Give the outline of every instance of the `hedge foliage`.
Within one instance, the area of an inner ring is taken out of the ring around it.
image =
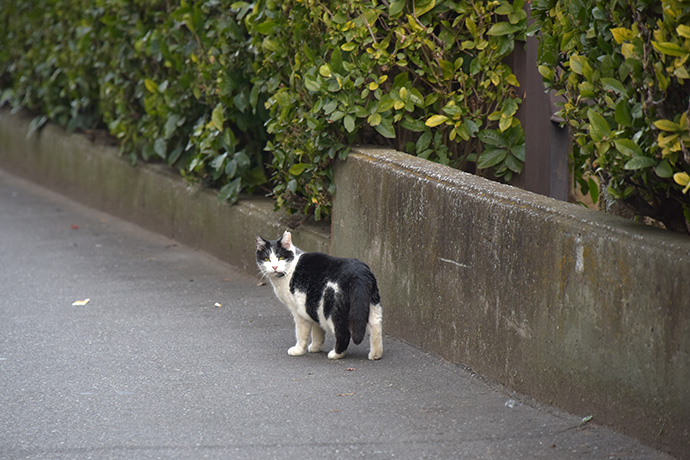
[[[336,158],[345,158],[354,142],[385,145],[452,166],[507,180],[521,171],[524,160],[524,132],[515,114],[521,101],[517,95],[518,80],[503,61],[526,32],[524,0],[473,1],[413,0],[372,1],[258,0],[254,3],[213,0],[180,3],[161,0],[53,0],[45,2],[18,0],[0,5],[0,22],[3,47],[0,51],[1,104],[37,111],[36,128],[49,119],[72,129],[105,128],[121,142],[122,150],[133,158],[158,159],[178,168],[187,176],[220,188],[220,198],[235,201],[241,191],[265,190],[275,196],[278,206],[324,218],[329,217],[333,188],[331,167]]]
[[[688,120],[690,108],[690,2],[674,0],[620,0],[611,2],[595,0],[539,0],[533,6],[533,16],[537,19],[534,30],[540,30],[539,69],[547,86],[566,98],[560,113],[567,122],[575,139],[573,161],[576,176],[584,192],[598,199],[598,184],[590,175],[595,174],[606,187],[609,196],[627,203],[639,214],[659,219],[671,230],[687,233],[690,219],[690,197],[688,193],[690,178],[690,124]]]

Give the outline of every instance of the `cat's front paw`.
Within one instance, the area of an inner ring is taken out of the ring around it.
[[[301,356],[306,354],[306,349],[298,346],[297,345],[288,349],[288,354],[292,356]]]
[[[334,348],[334,350],[331,350],[328,354],[328,358],[331,359],[335,360],[336,359],[340,359],[344,357],[345,355],[345,353],[337,353]]]

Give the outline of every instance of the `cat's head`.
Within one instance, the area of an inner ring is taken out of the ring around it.
[[[281,277],[290,272],[294,263],[297,250],[292,243],[291,235],[287,230],[279,240],[267,240],[256,234],[256,258],[257,264],[263,276],[274,277]]]

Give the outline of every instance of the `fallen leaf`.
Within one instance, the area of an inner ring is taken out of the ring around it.
[[[345,370],[350,371],[355,371],[358,369],[354,368],[348,368]]]
[[[88,298],[83,300],[78,300],[72,303],[72,306],[83,306],[89,303],[90,299]]]
[[[214,304],[214,306],[219,308],[222,307],[222,304],[221,304],[217,302]]]
[[[353,393],[346,393],[338,394],[338,396],[351,396],[355,394],[355,392],[351,392]]]
[[[79,225],[75,224],[74,224],[70,227],[74,230],[78,230],[79,229]]]

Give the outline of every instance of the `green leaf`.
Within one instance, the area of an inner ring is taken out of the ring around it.
[[[482,152],[478,160],[477,165],[478,169],[483,169],[488,168],[494,166],[498,164],[505,159],[508,152],[506,149],[500,148],[490,148]]]
[[[500,22],[493,25],[489,30],[487,34],[491,36],[501,36],[513,34],[521,30],[521,26],[511,24],[508,22]]]
[[[419,138],[416,144],[416,152],[421,152],[428,148],[430,146],[432,139],[432,135],[431,131],[425,131]]]
[[[608,123],[603,116],[598,113],[592,109],[589,109],[587,113],[588,118],[590,123],[589,133],[592,138],[595,142],[601,142],[602,140],[606,140],[610,138],[612,134]]]
[[[448,120],[448,117],[444,115],[437,115],[439,114],[431,116],[425,123],[427,127],[435,127],[440,125]]]
[[[354,132],[355,126],[355,122],[354,118],[350,115],[346,115],[344,118],[344,126],[346,130],[350,133]]]
[[[222,103],[218,103],[214,109],[212,113],[211,122],[212,126],[216,128],[217,130],[221,131],[223,130],[224,118],[223,107]]]
[[[154,143],[154,151],[159,158],[164,159],[166,158],[167,150],[167,142],[166,140],[162,138],[158,138]]]
[[[604,90],[609,91],[614,91],[619,94],[626,94],[625,87],[617,80],[613,78],[601,78],[600,81],[602,82]]]
[[[613,37],[617,44],[620,44],[624,42],[631,41],[635,36],[632,30],[622,27],[617,28],[613,28],[609,30],[612,32]]]
[[[508,142],[505,137],[499,132],[495,130],[490,130],[486,129],[479,132],[478,136],[482,143],[493,146],[497,147],[501,147],[508,148]]]
[[[662,119],[654,122],[653,123],[655,127],[663,131],[670,132],[675,132],[680,131],[681,127],[676,123],[672,122],[669,120]]]
[[[330,66],[328,64],[324,64],[320,66],[319,70],[319,74],[324,77],[328,78],[331,77],[332,73]]]
[[[378,113],[374,113],[368,116],[367,122],[368,122],[370,126],[374,127],[381,123],[382,118],[380,114]]]
[[[588,190],[593,203],[597,204],[599,197],[599,185],[597,181],[590,177],[587,182],[588,184]]]
[[[656,175],[662,178],[671,178],[673,175],[673,169],[667,160],[663,160],[656,166],[655,171]]]
[[[641,148],[633,141],[629,139],[619,139],[614,141],[617,150],[622,154],[629,157],[640,156],[644,155]]]
[[[375,126],[375,130],[384,137],[392,139],[396,139],[396,133],[392,123],[389,119],[385,118],[381,120],[381,123]]]
[[[425,14],[429,11],[435,7],[436,1],[434,0],[412,0],[414,3],[414,12],[417,17],[420,17]]]
[[[153,80],[149,79],[144,79],[144,84],[147,90],[152,93],[157,93],[158,91],[158,86]]]
[[[357,46],[354,42],[349,42],[342,45],[341,44],[341,49],[344,51],[349,52],[354,50]]]
[[[219,190],[218,200],[222,202],[224,201],[228,201],[232,203],[236,202],[239,196],[241,189],[242,181],[239,177],[234,179]]]
[[[393,0],[389,5],[389,14],[391,18],[395,18],[402,13],[406,3],[406,0]]]
[[[654,49],[663,54],[671,56],[682,57],[686,56],[690,53],[680,46],[674,43],[668,42],[660,42],[652,41],[652,45]]]
[[[685,38],[690,38],[690,26],[683,24],[681,24],[677,26],[676,30],[678,34],[679,35]]]
[[[298,176],[302,174],[310,165],[306,163],[297,163],[290,167],[290,168],[288,172],[293,176]]]
[[[615,105],[614,117],[617,123],[620,125],[628,127],[632,126],[632,117],[627,101],[621,100]]]
[[[570,58],[569,63],[572,71],[579,75],[583,75],[585,78],[590,79],[592,73],[592,69],[586,57],[578,55],[572,55]]]
[[[512,126],[513,118],[514,117],[501,117],[499,121],[499,128],[501,132],[504,132]]]
[[[624,165],[624,169],[629,170],[637,170],[647,168],[656,165],[656,160],[653,158],[641,156],[635,156]]]

